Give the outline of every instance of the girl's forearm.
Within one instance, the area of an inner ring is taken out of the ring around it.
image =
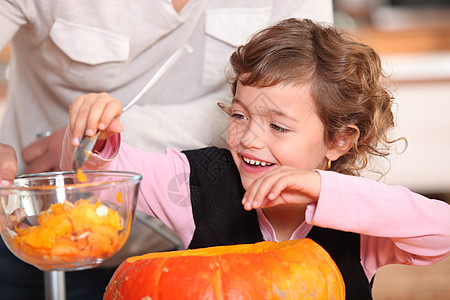
[[[443,201],[429,199],[400,186],[390,186],[364,178],[343,175],[331,172],[321,172],[322,182],[321,194],[316,205],[310,207],[307,214],[308,222],[314,225],[352,232],[361,233],[361,251],[364,267],[373,271],[386,264],[397,263],[420,265],[428,265],[436,262],[448,256],[450,251],[450,206]]]

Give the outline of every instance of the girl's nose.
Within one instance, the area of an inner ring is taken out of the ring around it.
[[[264,137],[264,131],[262,127],[258,124],[255,122],[251,122],[245,129],[243,133],[240,138],[240,142],[244,147],[249,148],[262,148],[264,144],[263,135]]]

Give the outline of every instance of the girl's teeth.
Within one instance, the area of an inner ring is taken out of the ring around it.
[[[258,166],[260,165],[264,167],[265,166],[269,166],[273,164],[268,163],[255,160],[244,157],[244,161],[249,164],[252,165]]]

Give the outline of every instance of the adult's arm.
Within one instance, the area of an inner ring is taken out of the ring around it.
[[[0,50],[4,49],[7,44],[9,43],[21,26],[27,23],[27,19],[32,16],[31,12],[32,12],[33,1],[9,0],[11,1],[0,1]],[[31,14],[28,17],[27,14]]]
[[[27,165],[26,173],[33,173],[57,170],[60,154],[61,142],[64,129],[61,129],[49,137],[45,137],[37,140],[25,148],[24,152],[20,153]],[[12,39],[21,26],[29,22],[33,22],[33,18],[35,14],[33,5],[34,1],[29,1],[12,0],[8,1],[0,1],[0,50],[5,48],[6,46]]]
[[[321,176],[322,185],[319,199],[314,209],[307,211],[307,221],[314,225],[357,233],[361,234],[361,260],[367,276],[371,278],[379,267],[389,264],[404,264],[420,266],[432,265],[450,255],[450,205],[440,200],[433,200],[412,192],[403,186],[389,186],[379,182],[364,178],[344,175],[332,172],[319,171]]]

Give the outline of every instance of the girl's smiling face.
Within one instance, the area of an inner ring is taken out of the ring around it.
[[[242,85],[238,80],[235,96],[232,102],[232,114],[228,125],[227,136],[227,142],[236,165],[240,173],[243,186],[246,190],[255,179],[275,168],[282,166],[288,166],[306,170],[324,169],[327,162],[328,147],[324,140],[324,127],[316,112],[315,105],[310,93],[310,84],[298,85],[279,85],[263,88],[259,88]]]

